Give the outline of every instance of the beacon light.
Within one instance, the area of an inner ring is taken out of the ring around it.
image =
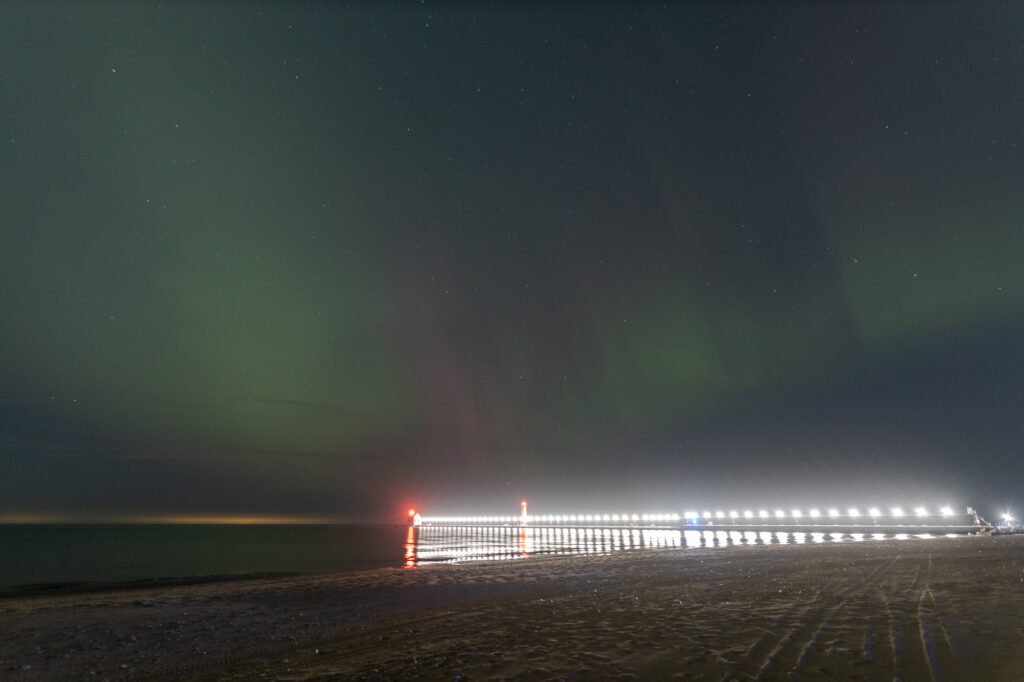
[[[952,508],[948,506],[944,506],[940,509],[940,513],[945,517],[953,516],[954,512]]]
[[[820,516],[820,512],[817,508],[813,508],[809,510],[809,515],[813,518],[819,518]]]
[[[417,511],[413,508],[410,508],[408,511],[408,516],[412,517],[415,516],[416,512]]]
[[[1014,517],[1012,513],[1010,511],[1006,511],[1003,515],[1003,519],[1005,523],[1010,523],[1014,521]]]
[[[893,517],[898,518],[903,517],[904,513],[901,507],[894,507],[890,510]]]
[[[840,514],[838,509],[834,508],[830,508],[828,511],[828,515],[833,518],[837,518]]]

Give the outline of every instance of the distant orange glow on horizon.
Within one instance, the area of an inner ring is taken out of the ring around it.
[[[326,525],[344,523],[343,519],[314,516],[252,515],[208,514],[176,515],[74,515],[67,514],[27,513],[25,514],[0,514],[0,523],[8,524],[148,524],[189,525]]]

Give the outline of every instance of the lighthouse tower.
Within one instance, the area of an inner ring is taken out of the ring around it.
[[[527,525],[527,502],[524,498],[521,503],[521,525]]]

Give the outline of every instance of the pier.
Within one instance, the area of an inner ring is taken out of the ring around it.
[[[410,525],[417,527],[482,527],[644,529],[703,531],[834,533],[915,533],[959,534],[992,532],[997,526],[986,521],[970,508],[958,513],[948,506],[930,508],[918,505],[905,513],[902,507],[878,508],[817,509],[731,510],[645,513],[543,514],[530,514],[524,499],[519,515],[462,515],[444,516],[422,515],[415,510],[410,510]],[[1013,518],[1006,514],[1003,521],[1009,523]]]

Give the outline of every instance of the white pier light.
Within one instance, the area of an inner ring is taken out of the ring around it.
[[[1005,523],[1010,523],[1014,521],[1014,517],[1012,513],[1010,511],[1006,511],[1003,515],[1003,519]]]
[[[767,510],[763,509],[759,511],[759,516],[760,518],[765,519],[769,517],[769,514]]]
[[[725,513],[723,511],[719,510],[720,511],[716,511],[715,516],[718,519],[722,519],[725,517]]]
[[[904,513],[901,507],[894,507],[891,509],[891,513],[894,518],[898,518],[903,517]]]
[[[696,521],[699,517],[698,512],[690,510],[684,513],[685,518],[692,521]]]
[[[738,518],[739,514],[737,511],[733,510],[732,509],[729,513],[729,518],[734,519]]]
[[[816,508],[813,508],[809,510],[809,515],[813,518],[817,519],[820,515],[820,511]]]
[[[704,519],[711,519],[713,514],[709,511],[704,511],[703,516]]]
[[[848,515],[852,518],[857,518],[861,515],[859,509],[855,508],[850,508],[848,511]]]
[[[754,514],[753,514],[752,510],[745,510],[743,514],[745,519],[749,519],[753,518]]]
[[[918,506],[920,507],[915,508],[915,514],[919,517],[924,517],[928,516],[928,512],[926,508],[922,506]]]
[[[838,509],[834,508],[830,508],[828,511],[828,515],[833,518],[837,518],[840,514]]]
[[[797,509],[793,509],[791,513],[791,514],[793,518],[798,519],[802,517],[802,513],[801,510]]]
[[[954,516],[955,514],[952,508],[948,505],[943,507],[939,510],[943,517],[947,517]]]
[[[880,511],[877,507],[873,507],[868,510],[868,514],[874,519],[880,516]]]
[[[776,518],[781,519],[785,518],[785,514],[784,510],[778,509],[775,512],[775,514]]]

